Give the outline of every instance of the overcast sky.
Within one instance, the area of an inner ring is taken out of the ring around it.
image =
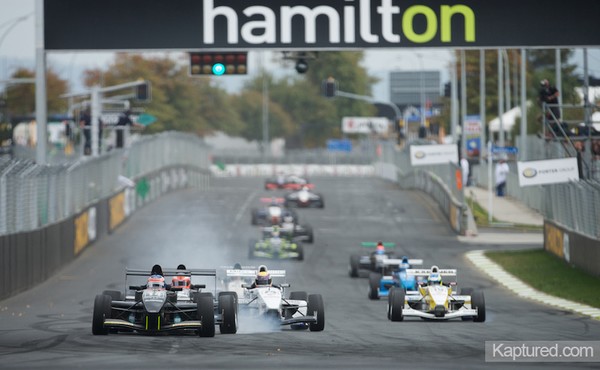
[[[14,68],[22,66],[34,69],[35,43],[35,29],[34,0],[0,0],[0,80],[7,78]],[[448,71],[451,55],[450,49],[370,49],[366,54],[364,65],[370,74],[382,80],[374,88],[373,94],[376,99],[389,100],[389,87],[387,79],[391,71],[426,70],[439,70],[442,75],[442,82],[447,82],[449,78]],[[71,87],[76,90],[81,88],[81,73],[84,69],[93,68],[103,68],[112,61],[113,54],[105,52],[88,52],[66,53],[48,52],[47,57],[47,64],[71,82]],[[590,74],[600,77],[600,49],[589,49]],[[218,80],[221,85],[231,91],[238,89],[243,81],[242,77],[224,76]],[[250,53],[249,74],[253,74],[253,70],[259,70],[256,65],[261,58],[257,53]],[[279,68],[277,74],[296,73],[291,63],[287,70],[273,64],[273,68]],[[577,50],[574,62],[578,64],[578,72],[582,73],[581,50]],[[27,18],[18,22],[19,17]],[[270,60],[268,55],[263,59]]]

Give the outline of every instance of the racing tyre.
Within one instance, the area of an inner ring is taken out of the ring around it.
[[[321,199],[319,204],[319,208],[324,208],[325,206],[324,199],[322,194],[319,194],[320,199]]]
[[[104,290],[102,293],[102,295],[107,295],[111,297],[112,301],[120,301],[124,300],[123,293],[119,291],[113,290]]]
[[[379,291],[380,283],[382,276],[381,274],[377,273],[370,273],[369,276],[369,290],[368,295],[369,299],[374,300],[378,300],[379,298]]]
[[[302,291],[299,291],[295,292],[291,292],[289,298],[291,300],[302,300],[306,302],[308,301],[308,296],[307,292]],[[293,324],[295,325],[291,325],[291,329],[296,330],[303,330],[308,328],[308,326],[304,324]],[[291,318],[295,314],[297,310],[293,309],[287,309],[285,313],[285,318],[287,319]]]
[[[312,316],[316,316],[317,322],[309,324],[310,331],[320,331],[324,330],[325,321],[324,308],[323,300],[321,294],[313,294],[308,296],[308,302],[307,315]]]
[[[215,333],[215,325],[214,312],[213,297],[212,293],[199,293],[197,300],[197,312],[198,318],[201,323],[201,327],[198,332],[200,337],[214,337]]]
[[[388,320],[391,320],[391,309],[394,293],[395,295],[395,289],[397,288],[392,287],[389,292],[388,296],[388,300],[387,315]]]
[[[392,306],[388,308],[390,320],[394,322],[403,321],[403,315],[402,311],[404,306],[405,300],[405,293],[403,289],[394,289],[394,294],[389,296],[391,296],[389,305]]]
[[[98,295],[95,297],[93,313],[92,330],[93,335],[107,335],[109,331],[108,329],[104,327],[104,320],[111,317],[111,308],[112,298],[108,295]]]
[[[303,246],[300,244],[298,244],[296,250],[298,254],[297,260],[299,261],[303,261],[304,257],[304,255]]]
[[[350,257],[349,276],[353,278],[355,278],[359,276],[359,274],[360,256],[356,255],[351,255]]]
[[[222,322],[220,325],[220,334],[235,334],[237,331],[237,325],[238,323],[236,302],[233,294],[221,294],[220,292],[218,299],[218,308],[219,312],[222,316]]]
[[[307,227],[305,227],[308,238],[306,240],[307,243],[313,243],[314,241],[314,234],[312,226],[308,225],[305,226]]]
[[[473,288],[463,288],[461,289],[460,290],[460,295],[467,295],[471,296],[473,292]],[[470,321],[474,318],[470,317],[464,316],[460,318],[463,321]]]
[[[254,225],[258,225],[258,221],[257,216],[258,210],[254,208],[251,211],[251,224]]]
[[[478,312],[477,314],[478,315],[473,318],[473,321],[478,322],[484,322],[486,319],[486,313],[485,302],[483,292],[479,291],[476,291],[472,293],[471,298],[471,304],[472,308],[476,308]]]

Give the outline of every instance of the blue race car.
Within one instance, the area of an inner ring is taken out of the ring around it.
[[[418,285],[423,278],[407,274],[406,270],[411,268],[416,265],[420,265],[424,262],[420,259],[409,259],[405,256],[400,259],[388,259],[381,261],[381,265],[380,272],[371,272],[369,276],[369,288],[368,297],[373,300],[377,300],[381,297],[387,297],[392,288],[403,288],[408,295],[413,292],[418,293]]]

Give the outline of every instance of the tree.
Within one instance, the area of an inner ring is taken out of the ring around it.
[[[156,116],[158,120],[147,128],[146,132],[151,133],[167,130],[175,130],[195,133],[199,135],[204,135],[218,129],[227,132],[236,132],[240,130],[241,124],[240,118],[230,102],[230,98],[225,91],[210,84],[210,77],[190,78],[187,72],[187,66],[167,56],[157,57],[145,57],[141,55],[123,53],[117,55],[114,62],[105,70],[85,70],[85,85],[90,86],[95,85],[110,86],[141,79],[150,81],[152,85],[152,101],[148,103],[136,104],[135,108],[143,108],[146,112]]]
[[[5,91],[6,97],[6,108],[9,116],[30,116],[35,114],[35,83],[21,83],[7,86]],[[51,114],[55,114],[64,113],[67,108],[67,101],[59,96],[68,92],[68,85],[67,81],[60,78],[53,70],[49,69],[46,74],[47,106],[47,111]],[[25,68],[20,68],[11,75],[11,79],[30,78],[35,78],[35,72]]]

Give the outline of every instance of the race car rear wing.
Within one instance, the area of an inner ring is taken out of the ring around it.
[[[226,273],[228,277],[255,277],[257,273],[257,270],[243,269],[242,270],[238,269],[227,269]],[[286,275],[286,271],[284,270],[269,270],[269,273],[271,277],[285,277]]]
[[[377,242],[361,242],[361,246],[364,247],[369,248],[373,248],[377,247]],[[387,248],[394,248],[396,245],[396,243],[390,242],[382,242],[383,246]]]
[[[216,269],[190,269],[182,270],[167,268],[162,269],[164,276],[174,276],[178,275],[189,276],[216,276]],[[126,268],[126,276],[143,276],[147,277],[151,275],[151,271],[144,269],[134,269]]]
[[[404,261],[401,259],[383,259],[381,262],[386,266],[396,265],[400,265]],[[420,259],[408,259],[408,263],[412,266],[417,265],[422,265],[424,260]]]
[[[430,275],[431,273],[431,269],[407,269],[406,271],[408,275],[418,276],[422,276],[426,277]],[[457,276],[457,270],[455,269],[439,269],[438,272],[441,276]]]

